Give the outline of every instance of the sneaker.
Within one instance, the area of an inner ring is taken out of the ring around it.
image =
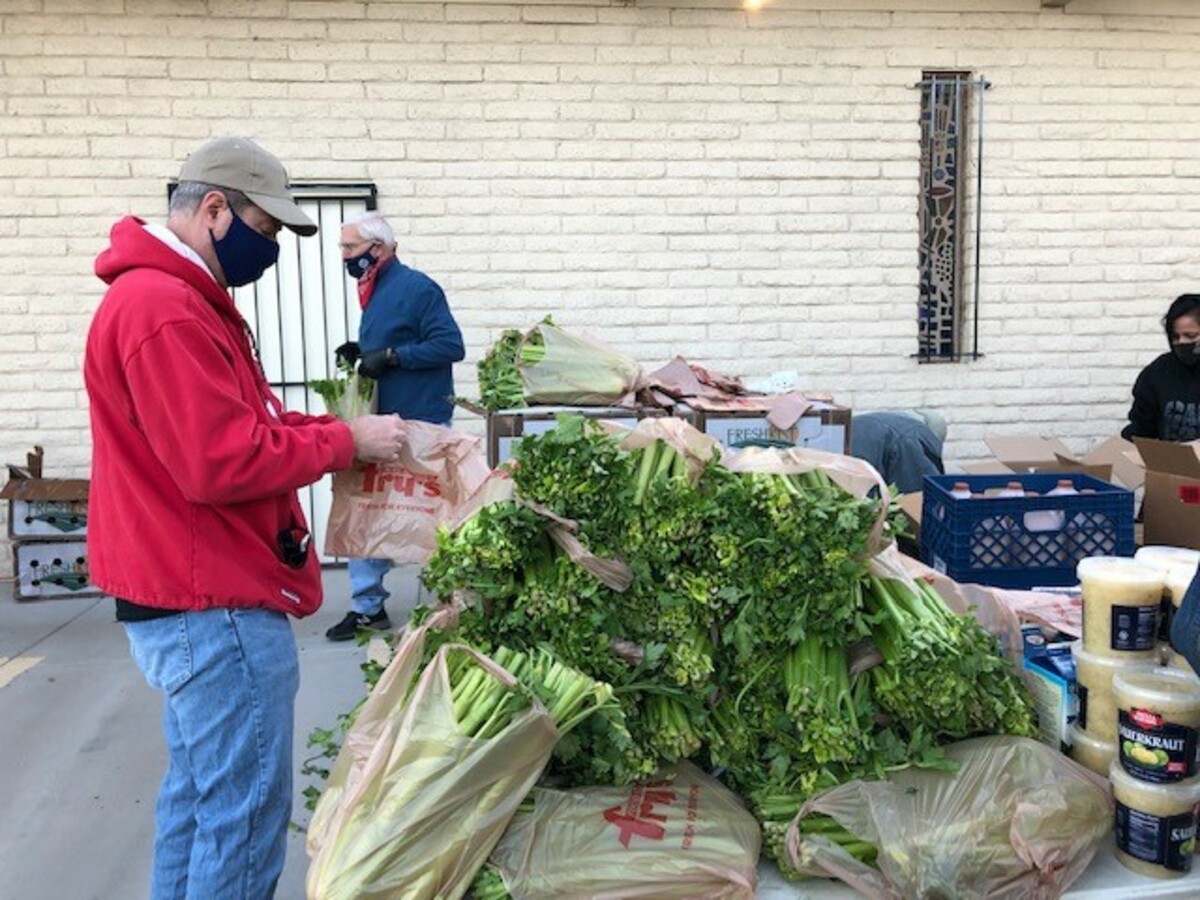
[[[386,611],[381,609],[378,613],[371,615],[363,614],[351,611],[338,623],[326,631],[326,637],[332,641],[347,641],[355,638],[360,630],[379,631],[388,631],[392,627]]]

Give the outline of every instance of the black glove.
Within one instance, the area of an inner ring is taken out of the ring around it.
[[[349,341],[342,344],[335,349],[335,358],[339,365],[352,368],[358,360],[360,356],[360,350],[358,342],[354,341]]]
[[[370,351],[361,356],[358,370],[360,374],[370,378],[377,379],[388,370],[399,365],[400,360],[392,348],[385,348],[380,350]]]

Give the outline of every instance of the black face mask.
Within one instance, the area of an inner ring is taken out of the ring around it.
[[[344,260],[344,265],[348,275],[355,280],[360,280],[370,269],[377,261],[371,254],[369,250],[352,258]]]
[[[264,236],[243,221],[237,214],[233,212],[233,218],[229,229],[221,239],[216,239],[210,228],[210,235],[216,255],[229,285],[233,287],[240,287],[257,280],[269,268],[277,262],[279,251],[279,243]]]
[[[1177,343],[1172,345],[1172,351],[1178,361],[1187,367],[1192,367],[1200,363],[1200,343]]]

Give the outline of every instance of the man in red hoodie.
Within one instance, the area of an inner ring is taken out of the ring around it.
[[[309,616],[321,603],[320,568],[295,491],[355,462],[394,460],[405,434],[397,416],[367,416],[348,422],[285,411],[268,386],[248,330],[228,291],[256,280],[277,260],[280,227],[311,236],[317,227],[293,200],[283,164],[248,138],[230,137],[211,140],[188,156],[170,201],[166,227],[127,217],[112,227],[111,244],[96,260],[95,271],[109,286],[89,331],[84,367],[93,442],[88,544],[91,580],[114,599],[135,660],[149,683],[164,694],[164,729],[170,755],[157,806],[152,898],[270,898],[282,868],[290,813],[294,699],[299,684],[296,648],[288,616]]]

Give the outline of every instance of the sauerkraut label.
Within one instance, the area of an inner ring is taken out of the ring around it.
[[[1081,683],[1077,683],[1076,687],[1077,703],[1077,712],[1075,725],[1081,729],[1086,730],[1087,726],[1087,708],[1088,688]]]
[[[1116,805],[1115,826],[1117,847],[1131,857],[1178,872],[1190,872],[1194,855],[1197,820],[1195,808],[1186,813],[1169,816],[1160,816],[1128,807],[1117,800]]]
[[[1169,722],[1153,710],[1135,709],[1119,711],[1118,728],[1119,755],[1122,767],[1136,779],[1158,783],[1175,782],[1195,775],[1200,769],[1197,764],[1197,729]]]
[[[1156,645],[1157,641],[1159,611],[1157,606],[1125,606],[1113,605],[1111,609],[1111,649],[1121,651],[1144,651],[1153,649]]]

